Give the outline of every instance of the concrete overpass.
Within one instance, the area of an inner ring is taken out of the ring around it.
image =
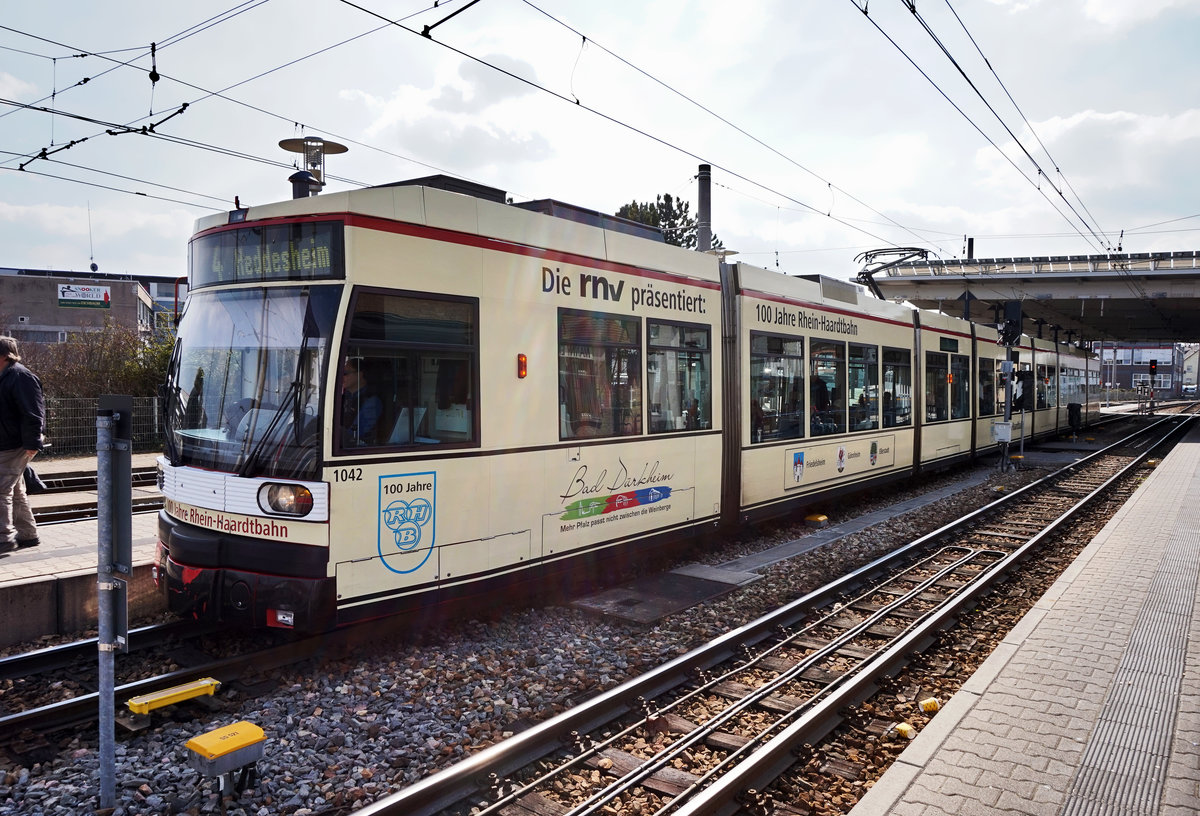
[[[865,264],[858,281],[873,288],[878,296],[990,324],[1002,321],[1005,301],[1021,300],[1025,333],[1054,340],[1056,328],[1059,340],[1092,340],[1200,342],[1200,251],[1179,252],[950,260],[925,259],[921,250],[888,249],[859,256]]]

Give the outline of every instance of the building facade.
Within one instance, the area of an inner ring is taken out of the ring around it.
[[[1183,345],[1166,343],[1106,343],[1097,343],[1101,361],[1101,381],[1103,387],[1123,390],[1152,387],[1158,397],[1180,396],[1186,379],[1186,353]],[[1195,373],[1190,381],[1195,384]]]
[[[173,326],[174,287],[171,281],[140,280],[127,276],[81,275],[69,272],[0,268],[0,331],[24,342],[39,343],[65,342],[71,333],[100,331],[108,324],[134,329],[145,335]],[[187,293],[183,285],[179,298]]]

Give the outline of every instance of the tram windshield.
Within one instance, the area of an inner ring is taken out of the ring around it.
[[[189,297],[168,376],[165,412],[168,454],[174,464],[190,465],[247,476],[306,479],[317,478],[321,440],[319,414],[322,376],[341,290],[340,286],[271,287],[194,293]]]

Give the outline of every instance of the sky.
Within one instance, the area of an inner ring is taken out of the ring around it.
[[[326,193],[442,173],[500,188],[516,201],[549,198],[603,212],[668,193],[695,206],[698,165],[712,165],[712,230],[737,259],[785,273],[854,278],[864,251],[916,246],[943,260],[966,257],[968,236],[976,258],[1194,250],[1200,240],[1200,0],[762,0],[746,5],[710,0],[440,0],[263,0],[179,3],[77,0],[0,4],[0,267],[159,275],[172,279],[186,274],[187,243],[196,219],[220,211],[289,198],[295,156],[278,147],[281,140],[316,135],[350,148],[326,159]]]

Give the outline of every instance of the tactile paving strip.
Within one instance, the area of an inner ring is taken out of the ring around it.
[[[1063,816],[1153,816],[1157,814],[1170,757],[1171,742],[1200,567],[1200,535],[1174,525],[1162,561],[1154,577],[1109,690],[1098,723],[1084,751],[1081,764],[1062,812]]]

